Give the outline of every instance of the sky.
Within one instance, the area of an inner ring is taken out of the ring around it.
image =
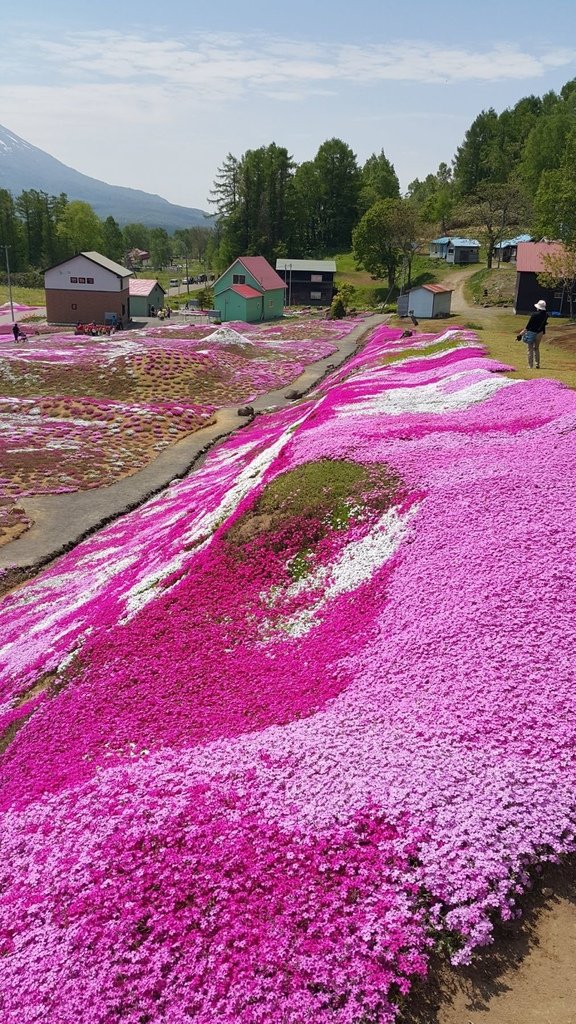
[[[274,142],[286,148],[297,164],[314,157],[323,141],[337,136],[352,148],[360,165],[373,153],[383,150],[396,169],[403,192],[411,181],[435,172],[442,161],[450,163],[476,115],[492,106],[498,113],[528,95],[557,91],[576,74],[576,4],[571,0],[464,0],[414,0],[394,3],[384,0],[283,0],[279,3],[256,0],[138,0],[75,0],[28,0],[4,5],[0,18],[0,124],[77,170],[104,181],[156,193],[175,203],[210,211],[209,194],[224,158]]]

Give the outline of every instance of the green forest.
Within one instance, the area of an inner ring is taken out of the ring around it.
[[[214,243],[213,232],[204,226],[178,230],[171,236],[164,228],[151,228],[139,223],[128,224],[121,228],[111,215],[102,221],[88,203],[77,200],[69,201],[66,195],[52,196],[38,190],[26,190],[16,197],[6,190],[0,188],[0,249],[4,256],[4,247],[8,248],[9,264],[13,282],[25,287],[43,287],[43,270],[81,251],[96,251],[121,264],[132,264],[128,254],[134,249],[144,250],[150,253],[150,262],[158,270],[170,265],[173,260],[195,261],[203,266],[210,262],[210,247]],[[6,277],[5,269],[0,275],[0,281]]]
[[[414,254],[434,235],[472,230],[481,243],[490,267],[495,243],[525,229],[535,236],[563,240],[568,247],[576,247],[576,78],[556,93],[527,97],[499,114],[493,109],[483,110],[470,126],[451,163],[441,163],[436,172],[412,181],[403,195],[392,163],[381,148],[360,166],[349,144],[335,137],[322,143],[313,159],[296,165],[288,150],[274,142],[238,156],[229,153],[216,171],[210,200],[217,217],[215,229],[193,228],[169,235],[165,230],[132,223],[121,228],[111,216],[102,222],[88,204],[30,189],[17,197],[0,188],[0,247],[8,246],[12,272],[37,277],[39,271],[79,251],[95,249],[121,263],[133,247],[149,250],[152,265],[160,270],[176,258],[194,259],[220,272],[239,254],[263,255],[270,259],[293,256],[318,258],[351,251],[358,267],[393,286],[401,266],[409,269]]]

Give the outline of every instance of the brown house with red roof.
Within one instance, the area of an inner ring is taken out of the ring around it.
[[[63,324],[87,323],[93,321],[99,323],[111,323],[117,321],[126,324],[129,318],[129,281],[133,271],[94,251],[82,252],[47,269],[44,274],[47,317],[48,323]]]
[[[263,256],[243,256],[237,258],[213,285],[214,295],[214,308],[218,311],[223,322],[240,321],[249,323],[280,318],[283,316],[285,283]]]

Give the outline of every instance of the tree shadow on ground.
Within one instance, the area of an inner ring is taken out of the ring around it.
[[[512,971],[518,970],[528,953],[538,945],[538,922],[543,911],[564,900],[576,905],[576,857],[571,857],[561,865],[548,865],[521,902],[523,918],[509,922],[501,922],[495,926],[493,943],[479,952],[471,965],[465,968],[451,968],[445,957],[435,956],[431,960],[428,978],[414,985],[410,995],[397,1019],[397,1024],[435,1024],[442,1006],[450,1005],[458,993],[463,992],[466,999],[466,1009],[471,1013],[488,1011],[490,1000],[509,991],[511,987],[504,978]]]
[[[410,287],[412,288],[421,286],[425,284],[432,283],[436,283],[436,277],[432,272],[424,271],[412,277],[411,283]]]

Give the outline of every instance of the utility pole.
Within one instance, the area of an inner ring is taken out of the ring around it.
[[[11,318],[14,323],[14,313],[12,293],[10,270],[9,259],[9,254],[8,256],[9,249],[8,245],[5,245],[5,255],[8,287],[10,308],[11,312]]]

